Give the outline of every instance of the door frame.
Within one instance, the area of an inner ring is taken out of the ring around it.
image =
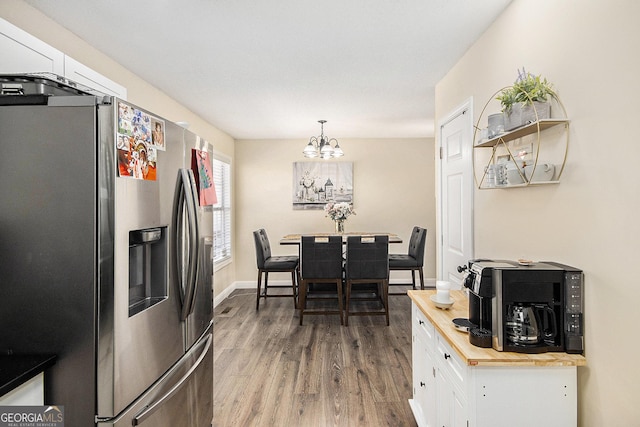
[[[444,207],[442,203],[443,197],[442,161],[443,159],[442,130],[443,127],[457,117],[463,114],[468,114],[468,133],[469,141],[473,146],[473,127],[474,123],[473,104],[473,97],[470,97],[456,107],[441,120],[438,120],[436,146],[436,213],[436,226],[438,237],[436,244],[436,270],[437,280],[444,280],[443,236],[442,223],[444,213]],[[469,238],[471,250],[470,259],[474,257],[475,248],[474,237],[474,197],[475,191],[473,175],[468,188],[469,193],[471,210],[471,225]],[[471,151],[468,159],[465,159],[471,174],[473,174],[473,154]]]

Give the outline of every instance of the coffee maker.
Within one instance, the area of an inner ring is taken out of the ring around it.
[[[584,350],[583,337],[583,273],[578,269],[553,262],[540,262],[523,265],[515,261],[471,260],[468,267],[460,267],[465,273],[464,284],[469,290],[469,321],[480,328],[491,330],[493,348],[499,351],[507,351],[529,353],[540,353],[552,351],[562,351],[581,354]]]
[[[484,262],[492,262],[489,260],[471,260],[467,268],[466,266],[458,267],[458,272],[464,272],[463,281],[463,286],[469,289],[468,295],[469,303],[469,317],[470,327],[491,331],[492,327],[492,307],[491,302],[493,294],[492,272],[491,268],[485,268]]]

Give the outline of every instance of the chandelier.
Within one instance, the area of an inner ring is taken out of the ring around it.
[[[321,125],[321,134],[319,137],[313,136],[310,138],[309,142],[303,151],[304,157],[311,158],[320,157],[324,159],[335,158],[343,156],[344,154],[338,142],[334,137],[330,139],[324,135],[323,126],[326,120],[320,120],[318,121]],[[335,142],[335,146],[330,145]]]

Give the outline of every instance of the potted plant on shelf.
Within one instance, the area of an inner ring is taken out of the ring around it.
[[[505,130],[508,131],[529,123],[542,119],[551,118],[550,98],[556,97],[552,84],[548,82],[546,78],[534,75],[528,72],[523,68],[521,73],[518,69],[518,77],[512,86],[504,89],[496,99],[501,102],[505,125]]]

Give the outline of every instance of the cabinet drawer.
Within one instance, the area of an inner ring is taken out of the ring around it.
[[[435,356],[436,360],[443,368],[453,382],[459,387],[461,391],[465,391],[465,383],[467,380],[467,366],[457,353],[445,340],[443,337],[438,334],[436,341],[436,354]]]
[[[414,303],[412,306],[413,333],[420,336],[420,340],[422,341],[429,351],[433,351],[435,347],[435,330],[434,326],[426,317],[418,307]]]

